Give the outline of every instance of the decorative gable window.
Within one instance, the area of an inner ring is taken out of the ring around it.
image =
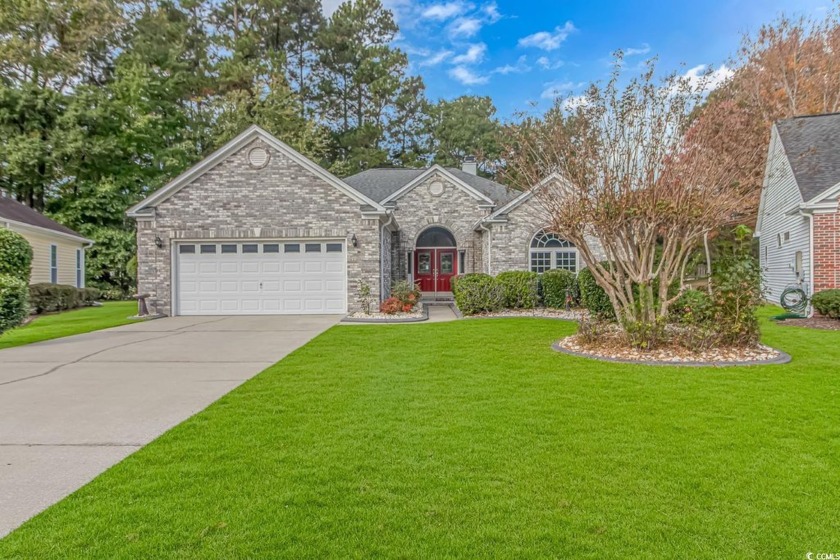
[[[577,272],[578,268],[578,252],[574,244],[554,234],[543,230],[539,232],[532,238],[530,246],[530,271],[541,273],[553,269],[562,269]]]

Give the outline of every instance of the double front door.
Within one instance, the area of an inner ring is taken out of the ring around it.
[[[428,249],[416,249],[415,254],[415,281],[422,292],[451,292],[451,278],[457,274],[456,259],[457,250],[453,248],[432,248]]]

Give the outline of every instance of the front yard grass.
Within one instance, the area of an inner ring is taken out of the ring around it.
[[[0,350],[32,343],[119,326],[133,322],[129,317],[136,314],[137,306],[136,302],[106,302],[100,307],[91,307],[40,316],[35,318],[25,326],[14,329],[0,335]]]
[[[575,324],[542,319],[487,319],[423,325],[335,327],[121,463],[0,542],[1,558],[251,558],[256,557],[329,558],[399,557],[404,558],[804,558],[807,553],[840,551],[840,333],[770,325],[764,310],[765,341],[793,355],[789,365],[708,369],[640,366],[597,362],[552,352],[550,342],[573,332]]]

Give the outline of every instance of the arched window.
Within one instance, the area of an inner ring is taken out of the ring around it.
[[[421,233],[417,240],[416,246],[423,248],[452,247],[456,247],[456,242],[454,237],[447,229],[440,227],[430,227]]]
[[[574,244],[562,238],[555,234],[540,230],[532,239],[530,245],[530,269],[534,272],[541,273],[551,269],[563,269],[577,273],[578,267],[578,252]]]

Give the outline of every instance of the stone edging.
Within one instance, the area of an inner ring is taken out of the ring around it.
[[[342,323],[374,324],[387,324],[408,323],[412,323],[426,321],[429,317],[428,306],[424,303],[422,306],[422,316],[418,317],[387,319],[361,318],[353,318],[348,315],[344,317],[339,321]]]
[[[642,365],[659,366],[694,367],[724,367],[743,366],[776,365],[789,363],[792,359],[790,355],[780,350],[773,348],[780,355],[775,358],[766,360],[743,362],[728,361],[708,362],[676,362],[649,360],[634,360],[622,358],[612,358],[572,351],[561,347],[559,339],[552,344],[552,349],[557,352],[573,356],[578,357],[607,362]]]

